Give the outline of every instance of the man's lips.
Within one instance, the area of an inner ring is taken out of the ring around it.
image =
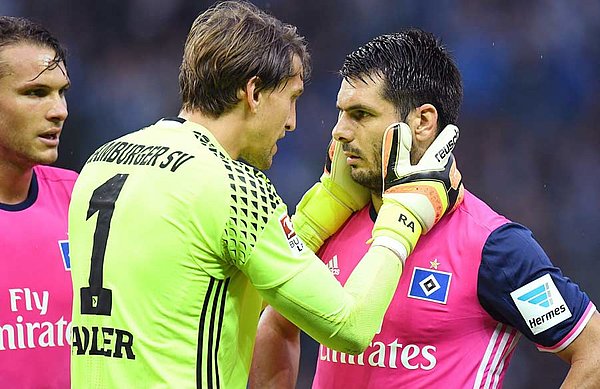
[[[45,144],[49,146],[57,146],[59,142],[59,137],[61,130],[59,129],[52,129],[54,130],[47,131],[37,136],[42,140],[42,142]]]
[[[353,165],[357,163],[360,159],[360,158],[357,154],[349,152],[344,152],[344,154],[346,157],[346,163],[349,165]]]

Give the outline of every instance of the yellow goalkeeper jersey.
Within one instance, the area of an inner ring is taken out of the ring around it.
[[[176,118],[161,120],[153,125],[103,145],[89,157],[75,185],[69,212],[69,238],[74,293],[72,333],[72,388],[246,388],[258,319],[263,303],[262,296],[321,342],[341,338],[343,347],[351,338],[361,336],[363,329],[353,327],[368,319],[376,329],[397,283],[379,278],[372,263],[367,284],[373,283],[389,289],[385,299],[374,299],[368,293],[358,296],[345,292],[319,260],[304,245],[293,230],[285,205],[263,173],[239,161],[232,160],[207,129],[192,122]],[[385,277],[390,271],[389,265],[383,272]]]

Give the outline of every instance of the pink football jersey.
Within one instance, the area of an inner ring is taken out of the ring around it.
[[[313,388],[323,389],[338,388],[423,388],[443,384],[450,388],[497,388],[501,386],[510,358],[523,331],[537,341],[533,334],[528,334],[528,318],[520,319],[518,311],[506,302],[489,304],[501,312],[514,311],[514,319],[498,320],[483,307],[480,298],[479,280],[483,249],[491,233],[501,226],[514,224],[496,213],[470,193],[466,191],[464,202],[452,213],[446,216],[427,234],[421,237],[413,253],[408,257],[396,292],[379,331],[365,352],[356,356],[348,355],[320,346]],[[370,215],[371,209],[367,207],[353,216],[321,249],[320,256],[340,282],[344,283],[368,248],[367,241],[371,236],[374,215]],[[543,334],[555,332],[555,338],[546,341],[554,345],[572,341],[574,333],[585,325],[595,308],[586,296],[571,284],[564,287],[554,279],[562,294],[570,296],[572,316],[561,313],[555,317],[557,326]],[[528,291],[518,292],[517,297],[533,308],[546,309],[537,305],[540,294],[534,300]],[[511,299],[494,286],[492,292],[502,298]],[[500,263],[510,258],[502,254],[498,256]]]
[[[71,310],[72,292],[67,231],[67,215],[71,193],[77,174],[71,171],[50,167],[39,166],[34,168],[34,177],[27,199],[22,203],[14,205],[0,204],[0,383],[2,388],[70,388],[69,362],[70,354]]]

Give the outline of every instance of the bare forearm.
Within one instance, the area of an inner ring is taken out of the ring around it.
[[[599,368],[600,364],[600,360],[581,360],[573,363],[568,373],[566,378],[561,386],[561,389],[587,389],[600,388],[600,372]]]
[[[577,389],[600,388],[600,316],[596,311],[581,333],[572,344],[558,354],[564,360],[571,365],[569,372],[560,389]]]
[[[292,324],[268,307],[261,318],[258,329],[248,387],[252,389],[291,389],[295,388],[298,373],[300,350],[300,331]]]

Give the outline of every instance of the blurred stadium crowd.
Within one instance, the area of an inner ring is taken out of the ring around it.
[[[600,44],[600,2],[584,0],[494,0],[490,1],[462,0],[253,0],[255,4],[296,27],[307,39],[313,56],[313,75],[299,103],[297,131],[282,140],[272,169],[266,172],[292,210],[302,194],[320,175],[326,146],[336,117],[335,101],[339,82],[336,72],[347,53],[376,35],[412,25],[438,34],[454,55],[463,76],[465,95],[460,118],[461,138],[455,151],[467,188],[509,218],[529,226],[553,260],[571,278],[578,282],[596,303],[600,305],[600,241]],[[70,113],[61,140],[61,155],[57,165],[79,170],[89,154],[105,141],[154,122],[162,116],[176,116],[179,106],[177,75],[185,36],[195,16],[213,2],[201,0],[0,0],[0,12],[4,15],[26,16],[40,22],[54,32],[68,49],[68,65],[73,86],[67,95]],[[538,353],[534,346],[522,340],[505,381],[505,388],[558,387],[567,367],[556,358]],[[298,388],[309,387],[316,349],[313,343],[307,339]]]

